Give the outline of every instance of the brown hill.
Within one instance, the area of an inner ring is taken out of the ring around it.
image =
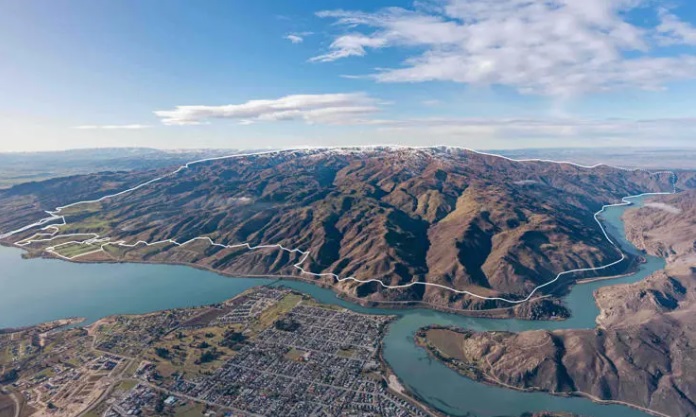
[[[604,204],[617,202],[624,196],[645,192],[668,191],[672,188],[669,174],[652,175],[644,171],[629,171],[603,166],[592,168],[545,162],[516,162],[501,157],[448,148],[410,149],[377,148],[359,149],[286,151],[198,163],[152,184],[96,204],[84,204],[64,210],[68,223],[60,233],[91,232],[122,242],[174,240],[181,242],[203,235],[219,243],[279,244],[309,252],[307,257],[274,248],[256,250],[220,248],[199,241],[180,248],[173,244],[127,249],[111,246],[103,255],[88,255],[84,260],[122,260],[187,263],[231,274],[293,275],[334,286],[337,291],[367,301],[422,301],[439,306],[477,309],[509,306],[505,302],[485,301],[436,287],[413,283],[429,283],[469,291],[482,296],[520,299],[564,270],[599,266],[616,260],[620,255],[604,238],[592,215]],[[0,193],[0,208],[8,208],[43,191],[39,182],[33,190],[11,190]],[[333,276],[311,277],[293,266],[299,262],[304,270],[374,281],[362,284],[352,280],[337,282]],[[17,224],[17,218],[36,216],[34,203],[29,210],[14,210],[11,223],[3,213],[0,225]],[[559,285],[545,286],[539,293],[561,294],[572,280],[564,278]],[[103,178],[88,176],[77,180],[103,190]],[[67,190],[60,197],[66,204],[78,195]],[[394,290],[385,290],[381,284],[407,287]],[[25,233],[7,240],[14,241],[31,235]],[[38,251],[46,247],[36,244],[28,246]],[[55,194],[45,200],[55,202]]]
[[[672,416],[696,416],[696,352],[693,346],[696,335],[696,257],[696,190],[674,195],[651,198],[645,207],[628,211],[625,216],[629,238],[638,246],[667,259],[667,268],[637,283],[600,288],[595,297],[601,309],[597,330],[538,331],[518,333],[478,333],[453,329],[432,329],[421,331],[420,340],[436,355],[450,362],[458,370],[472,377],[507,386],[560,393],[580,393],[600,400],[617,400]]]

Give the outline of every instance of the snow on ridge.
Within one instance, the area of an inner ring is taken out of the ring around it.
[[[679,214],[683,211],[681,209],[665,203],[657,202],[649,202],[644,204],[645,207],[649,207],[664,211],[673,214]]]
[[[425,146],[379,145],[371,145],[367,146],[352,146],[330,147],[304,147],[280,150],[264,155],[269,156],[285,154],[295,154],[304,156],[317,157],[323,155],[344,155],[367,154],[377,154],[387,152],[404,156],[444,155],[471,153],[479,154],[479,152],[465,148],[448,146]],[[480,154],[486,155],[484,152]]]
[[[535,180],[526,179],[528,180],[524,180],[514,181],[513,184],[517,185],[521,185],[521,186],[525,185],[529,185],[538,184],[539,182]]]

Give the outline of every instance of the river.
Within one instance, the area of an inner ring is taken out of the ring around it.
[[[599,287],[621,283],[635,282],[664,267],[664,260],[649,255],[636,273],[629,276],[575,286],[565,300],[574,315],[568,320],[559,322],[487,319],[472,318],[424,309],[390,310],[363,307],[337,298],[333,292],[307,283],[254,278],[224,278],[216,274],[183,266],[140,264],[80,264],[51,259],[21,259],[22,249],[0,247],[0,328],[22,326],[72,316],[85,317],[88,323],[108,315],[127,313],[142,313],[178,307],[194,306],[220,302],[256,285],[283,285],[311,295],[321,302],[340,305],[359,312],[374,314],[397,314],[399,318],[390,325],[384,340],[384,357],[405,385],[431,406],[452,415],[490,417],[505,415],[517,416],[524,412],[561,411],[596,417],[646,417],[645,413],[621,405],[600,405],[583,398],[558,397],[542,393],[525,393],[478,383],[461,376],[441,363],[430,358],[425,351],[414,344],[413,335],[418,328],[432,324],[451,325],[477,330],[499,330],[520,331],[537,329],[592,328],[598,311],[591,293]],[[610,207],[603,213],[602,218],[607,229],[625,250],[637,251],[625,238],[621,215],[627,207]],[[641,204],[643,198],[634,198],[634,203]]]

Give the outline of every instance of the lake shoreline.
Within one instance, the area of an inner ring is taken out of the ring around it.
[[[26,259],[33,259],[37,258],[63,261],[78,264],[134,264],[182,266],[213,273],[223,278],[242,278],[287,280],[309,284],[332,291],[336,298],[356,304],[366,308],[374,308],[401,311],[424,308],[445,313],[450,313],[472,318],[506,320],[513,319],[531,321],[539,321],[562,322],[568,320],[573,314],[563,300],[570,294],[575,286],[598,281],[610,280],[630,276],[636,273],[641,262],[634,262],[631,255],[627,254],[629,261],[626,273],[602,277],[580,279],[572,282],[559,282],[555,284],[563,287],[561,295],[555,296],[550,294],[537,296],[526,302],[532,302],[547,299],[559,301],[561,307],[568,312],[568,316],[554,316],[548,315],[537,318],[533,318],[516,314],[513,309],[521,304],[482,310],[457,309],[445,306],[436,305],[421,301],[378,301],[364,300],[335,290],[334,286],[321,281],[304,278],[298,275],[282,274],[237,274],[217,270],[204,265],[193,264],[184,262],[164,262],[141,260],[117,260],[99,259],[83,260],[79,258],[75,259],[68,259],[57,256],[51,256],[43,252],[38,253],[30,250],[25,247],[4,241],[0,241],[0,246],[15,248],[23,251],[22,257]]]
[[[47,332],[59,330],[77,325],[84,322],[87,319],[83,317],[69,317],[67,318],[59,319],[18,327],[12,327],[0,328],[0,335],[17,333],[33,329],[37,329],[43,332]]]

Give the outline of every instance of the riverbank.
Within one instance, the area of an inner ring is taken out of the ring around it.
[[[581,391],[555,391],[547,388],[525,384],[525,386],[516,385],[504,382],[492,372],[496,366],[490,362],[488,356],[468,355],[457,356],[454,352],[460,344],[459,337],[469,338],[477,335],[478,333],[450,326],[444,326],[432,325],[419,329],[415,336],[415,343],[433,358],[459,374],[476,382],[514,390],[520,392],[539,392],[560,397],[578,397],[588,399],[598,404],[612,404],[626,406],[657,417],[671,417],[666,414],[635,404],[624,401],[600,398],[595,395]],[[548,343],[544,343],[526,349],[536,350],[541,349]],[[515,348],[509,344],[505,344],[506,354],[511,354],[506,350]],[[486,334],[491,337],[497,337],[496,332]],[[539,363],[540,371],[544,368]],[[501,336],[508,332],[500,332]],[[433,333],[440,333],[438,336]]]
[[[412,391],[406,388],[403,381],[396,375],[383,356],[384,344],[384,337],[388,328],[393,321],[391,320],[386,323],[380,334],[380,340],[377,355],[382,369],[383,379],[383,383],[393,392],[420,409],[431,417],[447,417],[447,415],[438,411],[436,409],[425,406],[427,402]]]
[[[588,284],[601,281],[617,279],[627,277],[633,275],[638,266],[647,262],[646,258],[642,256],[637,256],[635,260],[631,264],[636,266],[633,268],[629,267],[629,270],[625,273],[621,274],[602,277],[591,278],[579,279],[574,282],[578,285]]]

